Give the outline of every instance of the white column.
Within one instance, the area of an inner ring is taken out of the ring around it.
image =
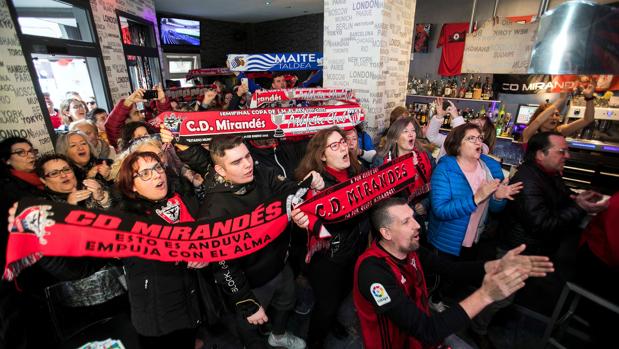
[[[366,110],[367,131],[374,136],[379,135],[388,124],[389,114],[394,107],[405,104],[407,82],[410,62],[413,31],[413,24],[416,0],[324,0],[324,86],[350,88],[354,90],[359,101]]]

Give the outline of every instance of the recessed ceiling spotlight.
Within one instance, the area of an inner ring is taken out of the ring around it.
[[[267,1],[266,0],[265,5],[270,6],[271,5],[271,1]]]

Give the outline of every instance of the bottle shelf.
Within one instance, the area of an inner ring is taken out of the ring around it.
[[[490,100],[476,99],[458,98],[446,97],[442,97],[442,98],[450,100],[470,101],[471,102],[481,102],[492,103],[496,102],[497,103],[501,103],[501,101],[499,100]],[[439,97],[441,96],[416,95],[407,94],[407,97],[413,97],[424,98],[435,99]]]

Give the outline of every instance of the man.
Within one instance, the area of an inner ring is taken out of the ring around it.
[[[226,299],[235,309],[237,325],[242,342],[248,348],[268,348],[257,330],[258,326],[269,322],[273,328],[267,342],[272,346],[291,348],[305,348],[305,341],[285,331],[288,316],[295,303],[294,277],[287,260],[290,232],[287,230],[262,249],[250,255],[237,259],[212,264],[216,282],[220,285]],[[252,156],[240,136],[225,135],[213,137],[210,148],[214,171],[205,179],[207,196],[201,210],[201,216],[217,217],[238,215],[249,212],[274,195],[295,187],[295,183],[280,176],[272,169],[264,167],[254,167]],[[311,188],[318,190],[324,189],[324,182],[318,174],[314,172]],[[269,316],[266,310],[270,306]]]
[[[534,135],[529,141],[524,161],[510,182],[521,182],[525,184],[520,194],[512,201],[508,202],[505,211],[507,213],[502,225],[501,233],[501,247],[506,250],[523,243],[527,244],[529,253],[551,255],[557,252],[561,243],[567,235],[579,232],[580,222],[590,213],[596,213],[605,209],[608,202],[598,202],[603,197],[594,191],[584,191],[577,195],[566,186],[562,178],[565,161],[570,158],[569,149],[564,137],[560,133],[550,132],[544,132]]]
[[[271,88],[272,89],[286,89],[287,87],[285,76],[286,74],[282,72],[278,72],[280,73],[273,73],[272,77]]]
[[[59,115],[58,110],[54,108],[54,104],[52,100],[51,99],[50,94],[46,92],[47,93],[43,93],[44,98],[49,115],[51,123],[54,129],[59,128],[62,124],[62,119]]]
[[[523,189],[514,201],[509,201],[504,211],[506,215],[501,219],[499,253],[523,243],[527,244],[527,253],[549,255],[557,267],[558,272],[545,279],[533,280],[518,296],[520,303],[539,312],[550,314],[561,291],[565,280],[569,278],[576,263],[575,259],[581,223],[588,214],[600,212],[606,208],[608,202],[599,202],[602,197],[599,193],[587,190],[576,195],[565,184],[562,178],[565,161],[570,158],[568,146],[563,135],[553,132],[542,132],[533,136],[528,142],[525,160],[511,180],[511,183],[520,182],[524,183]]]
[[[85,102],[87,106],[89,112],[93,110],[98,108],[98,106],[95,97],[91,96]]]
[[[546,257],[519,256],[526,246],[521,246],[507,253],[503,258],[485,263],[481,262],[455,263],[438,256],[419,246],[419,224],[413,219],[413,212],[405,200],[390,198],[377,205],[371,213],[371,221],[378,236],[369,249],[361,255],[356,264],[353,297],[360,321],[365,349],[386,348],[425,348],[441,344],[444,338],[467,325],[471,319],[491,303],[504,299],[524,286],[524,280],[531,276],[543,276],[554,269]],[[430,314],[428,306],[428,294],[422,265],[425,270],[457,277],[463,280],[484,275],[481,287],[459,303],[438,314]]]

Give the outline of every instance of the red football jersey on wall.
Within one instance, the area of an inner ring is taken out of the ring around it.
[[[469,27],[469,23],[445,23],[442,27],[439,39],[436,47],[442,47],[442,53],[438,71],[439,75],[444,76],[451,76],[460,75],[465,45],[465,38]]]

